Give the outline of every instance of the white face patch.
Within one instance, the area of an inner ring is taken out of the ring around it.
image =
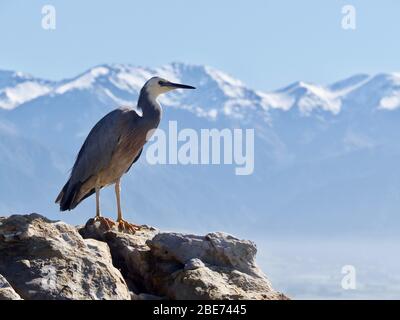
[[[149,96],[149,99],[154,101],[159,95],[170,91],[174,89],[174,88],[166,86],[162,86],[158,83],[161,81],[164,82],[168,82],[168,81],[162,78],[158,77],[152,77],[145,85],[145,89]]]

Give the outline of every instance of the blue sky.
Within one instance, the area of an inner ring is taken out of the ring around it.
[[[148,1],[116,0],[110,1],[78,0],[0,0],[0,69],[10,69],[28,72],[41,77],[57,79],[73,76],[97,64],[114,62],[129,63],[136,65],[157,66],[174,61],[211,65],[229,73],[256,89],[272,90],[297,80],[327,83],[358,73],[371,73],[400,71],[400,43],[398,39],[400,28],[400,2],[395,0],[324,1],[316,0],[291,1],[287,0],[254,0],[244,1],[218,0],[186,1],[180,0]],[[57,11],[57,28],[53,31],[46,31],[41,28],[41,9],[44,4],[53,4]],[[341,29],[342,7],[345,3],[354,5],[357,11],[357,29],[352,31]]]

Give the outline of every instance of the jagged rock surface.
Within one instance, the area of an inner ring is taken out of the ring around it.
[[[0,218],[0,272],[23,299],[130,299],[130,294],[126,284],[120,272],[113,266],[108,246],[104,243],[91,239],[84,240],[74,227],[61,222],[54,222],[36,214],[29,215],[15,215],[8,218]]]
[[[133,299],[153,299],[157,298],[174,299],[287,299],[284,295],[273,290],[269,281],[255,263],[256,248],[253,242],[237,239],[225,233],[211,233],[205,236],[174,233],[160,233],[156,230],[147,228],[137,232],[133,235],[119,232],[115,230],[106,231],[89,219],[85,227],[81,228],[80,232],[84,238],[91,238],[107,242],[110,247],[114,263],[122,271],[129,286],[133,292]]]
[[[252,242],[238,239],[223,233],[211,233],[205,236],[174,233],[163,233],[147,226],[134,234],[122,233],[116,229],[106,230],[102,225],[90,219],[84,227],[77,228],[61,222],[51,221],[37,214],[30,215],[16,215],[0,219],[0,299],[130,299],[134,300],[169,299],[288,299],[284,295],[275,291],[266,277],[255,263],[256,247]]]
[[[8,282],[1,274],[0,277],[0,300],[21,300],[21,298],[15,291]]]

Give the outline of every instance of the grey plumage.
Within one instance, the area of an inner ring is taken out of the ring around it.
[[[116,184],[116,190],[118,209],[118,220],[123,219],[120,211],[119,186],[120,179],[140,157],[144,145],[153,129],[157,128],[161,119],[161,108],[156,99],[161,94],[177,88],[194,89],[194,87],[173,83],[158,77],[154,77],[147,81],[139,94],[138,106],[142,111],[142,116],[138,115],[135,110],[128,108],[117,109],[107,114],[93,127],[81,148],[78,154],[69,179],[62,189],[56,200],[60,205],[60,211],[72,210],[82,201],[96,192],[96,216],[100,217],[99,200],[99,190],[107,185]]]
[[[95,192],[95,177],[109,167],[113,155],[122,139],[129,137],[126,131],[134,128],[140,118],[134,109],[121,108],[112,111],[101,119],[92,129],[81,148],[79,152],[71,173],[70,177],[56,201],[60,203],[60,207],[61,211],[70,210],[74,209],[80,202]],[[86,192],[81,192],[81,188],[89,181],[92,183],[88,186]],[[138,150],[130,150],[133,154],[141,152]],[[109,181],[110,184],[116,181]],[[128,128],[125,123],[130,125]],[[106,185],[100,185],[101,188]],[[131,164],[133,164],[134,157]]]

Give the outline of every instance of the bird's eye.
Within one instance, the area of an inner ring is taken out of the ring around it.
[[[164,83],[160,80],[158,83],[160,86]]]

